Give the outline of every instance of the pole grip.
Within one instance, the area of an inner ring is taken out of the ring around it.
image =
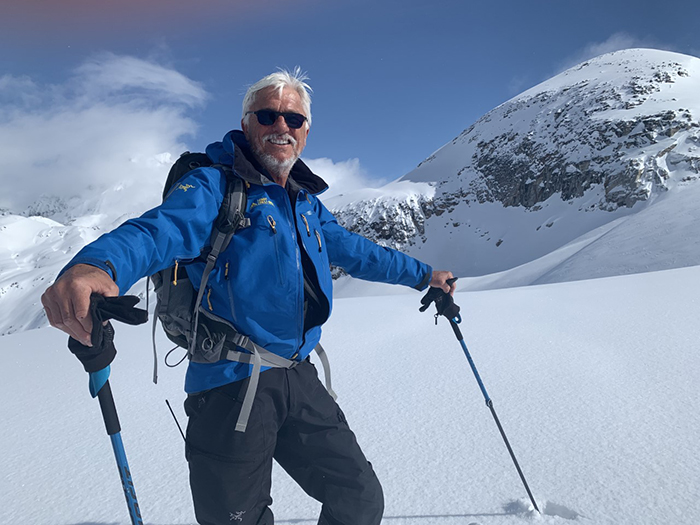
[[[121,430],[120,424],[110,385],[108,379],[98,393],[97,397],[98,397],[107,433],[107,434],[111,436],[120,432]]]

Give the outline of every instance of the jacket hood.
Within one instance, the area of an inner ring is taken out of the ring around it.
[[[261,185],[272,184],[272,178],[265,169],[257,162],[252,153],[248,142],[243,132],[239,130],[232,130],[225,135],[222,141],[209,144],[206,149],[207,156],[215,163],[232,166],[236,174],[248,183]],[[319,194],[329,188],[326,182],[310,170],[301,160],[297,160],[290,173],[290,180],[313,194]]]

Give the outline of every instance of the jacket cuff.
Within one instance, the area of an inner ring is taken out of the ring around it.
[[[69,269],[79,264],[86,264],[94,266],[103,270],[116,282],[117,275],[116,270],[110,260],[105,261],[93,258],[85,257],[87,258],[77,258],[70,261],[59,273],[56,279],[57,280]]]
[[[416,290],[421,291],[425,289],[428,285],[432,278],[432,268],[429,267],[428,270],[419,284],[414,287]]]

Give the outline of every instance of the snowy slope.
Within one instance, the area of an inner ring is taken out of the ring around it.
[[[455,294],[463,316],[462,328],[466,341],[531,488],[546,514],[538,518],[527,511],[527,497],[457,341],[443,319],[436,328],[430,313],[418,314],[420,293],[338,300],[323,339],[330,354],[339,401],[385,488],[387,524],[513,525],[531,523],[617,525],[694,525],[700,522],[700,458],[696,450],[700,421],[697,298],[700,294],[700,266],[682,269],[595,280]],[[127,525],[129,521],[113,457],[96,401],[89,397],[85,372],[65,348],[65,337],[51,328],[4,336],[0,382],[2,432],[0,436],[0,523],[36,525]],[[183,424],[183,368],[163,371],[159,386],[150,384],[150,328],[119,326],[111,381],[122,424],[123,438],[146,524],[194,524],[181,438],[163,400],[168,398]],[[279,469],[274,470],[273,507],[278,523],[315,523],[319,508]]]
[[[39,216],[29,217],[8,214],[0,217],[0,295],[0,335],[43,326],[47,323],[40,307],[39,297],[56,276],[67,260],[74,255],[81,246],[97,237],[98,228],[94,226],[65,226],[50,219]]]

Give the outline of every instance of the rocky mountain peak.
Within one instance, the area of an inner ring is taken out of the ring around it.
[[[432,218],[465,207],[472,208],[466,216],[478,216],[477,207],[486,204],[537,212],[556,201],[569,204],[574,212],[607,212],[596,222],[610,220],[678,184],[686,184],[698,180],[700,168],[700,59],[675,53],[646,49],[631,49],[608,54],[586,61],[526,91],[489,112],[399,180],[403,183],[423,183],[434,189],[431,196],[424,194],[399,202],[392,196],[392,183],[385,187],[387,197],[374,199],[371,205],[362,200],[336,208],[340,221],[348,227],[380,242],[409,251],[426,242],[425,231]],[[479,231],[508,230],[508,214],[499,214],[480,224]]]

